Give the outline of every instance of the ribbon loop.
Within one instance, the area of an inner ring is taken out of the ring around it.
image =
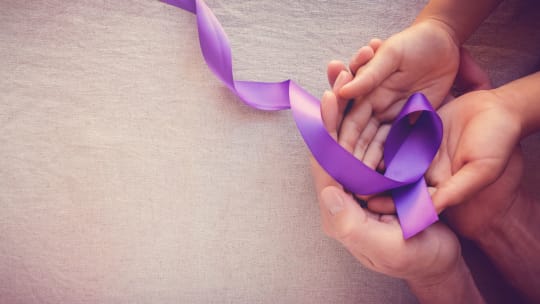
[[[324,169],[347,189],[355,193],[364,195],[390,191],[394,199],[404,237],[408,238],[418,233],[436,221],[438,217],[434,208],[423,177],[438,149],[442,139],[442,122],[423,94],[417,93],[411,96],[394,122],[384,146],[384,158],[387,169],[384,175],[372,170],[337,143],[326,131],[320,114],[320,101],[291,80],[273,83],[250,81],[235,81],[233,75],[230,44],[226,35],[216,17],[202,0],[164,0],[162,1],[196,14],[201,48],[205,61],[218,78],[248,105],[257,109],[274,111],[276,110],[291,109],[297,126],[304,140],[315,158]],[[412,123],[412,115],[419,112],[420,116]]]

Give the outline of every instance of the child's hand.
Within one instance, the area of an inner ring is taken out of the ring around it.
[[[423,92],[435,108],[439,107],[448,93],[454,81],[459,65],[459,48],[447,26],[431,18],[417,23],[383,42],[375,40],[370,43],[371,48],[376,48],[374,57],[365,64],[355,56],[351,61],[350,67],[352,72],[355,76],[353,80],[342,87],[338,93],[339,97],[347,100],[354,99],[355,103],[351,111],[355,111],[366,103],[370,104],[375,117],[381,122],[385,122],[393,120],[406,100],[412,93]],[[346,117],[343,123],[347,123]],[[358,55],[362,55],[360,50]]]

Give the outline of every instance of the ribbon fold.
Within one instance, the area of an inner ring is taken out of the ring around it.
[[[439,219],[433,205],[423,176],[428,168],[440,145],[442,138],[442,122],[423,94],[417,93],[410,97],[393,124],[384,146],[384,161],[387,167],[384,175],[372,170],[338,144],[328,133],[323,124],[320,111],[320,101],[291,80],[276,82],[239,81],[234,79],[232,66],[231,49],[227,36],[219,22],[203,0],[161,0],[164,2],[190,12],[196,15],[201,51],[208,66],[219,79],[246,104],[257,109],[271,111],[291,109],[297,126],[303,138],[314,157],[325,170],[348,190],[357,194],[366,195],[390,191],[393,197],[404,238],[410,238]],[[410,124],[409,115],[418,112],[422,113],[414,124]]]

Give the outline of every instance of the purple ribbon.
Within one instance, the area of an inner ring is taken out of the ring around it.
[[[365,195],[391,191],[405,240],[437,221],[438,217],[433,205],[423,177],[438,149],[442,139],[442,122],[422,93],[416,93],[410,97],[393,124],[384,147],[384,159],[387,169],[383,175],[369,168],[341,146],[329,135],[323,124],[320,111],[320,101],[291,80],[275,83],[235,80],[233,75],[230,44],[222,26],[203,0],[161,0],[164,2],[188,11],[196,15],[199,34],[200,47],[207,64],[217,77],[246,104],[257,109],[274,111],[291,108],[297,127],[314,157],[325,170],[348,190],[354,193]],[[422,112],[416,123],[411,124],[408,115],[417,112]]]

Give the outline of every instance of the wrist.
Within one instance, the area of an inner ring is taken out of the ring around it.
[[[433,15],[429,16],[424,16],[420,15],[413,23],[413,26],[424,23],[435,29],[440,33],[442,33],[451,39],[452,42],[459,48],[462,43],[460,40],[459,36],[455,29],[451,25],[451,24],[442,18]]]
[[[509,115],[509,119],[508,126],[517,126],[518,130],[519,138],[523,138],[527,132],[527,125],[526,118],[524,114],[525,108],[524,110],[523,105],[519,101],[519,97],[514,90],[509,89],[508,87],[503,86],[490,91],[497,97],[493,100],[504,108]]]
[[[476,286],[468,267],[463,259],[461,254],[453,267],[447,271],[436,276],[407,279],[406,281],[409,287],[416,296],[420,303],[484,303],[483,299]]]
[[[512,115],[514,123],[517,123],[520,129],[520,139],[523,138],[540,129],[540,76],[540,72],[538,72],[511,82],[491,91],[498,97],[497,99],[508,111]]]
[[[535,200],[531,197],[526,195],[522,191],[518,193],[518,198],[510,207],[506,213],[499,220],[499,224],[494,227],[489,232],[477,239],[477,243],[504,276],[507,282],[515,288],[532,302],[537,303],[540,299],[540,291],[538,287],[540,280],[537,274],[540,273],[540,266],[538,254],[540,251],[540,223],[537,219],[540,214],[540,202]]]
[[[459,46],[469,38],[469,37],[498,4],[502,1],[500,0],[466,1],[464,0],[430,0],[417,17],[417,21],[428,19],[437,20],[447,26],[451,31],[452,35]]]
[[[501,245],[505,245],[510,244],[506,241],[516,237],[512,234],[517,231],[538,230],[539,229],[528,229],[525,227],[536,227],[540,228],[536,217],[540,212],[540,204],[520,189],[517,193],[515,198],[508,207],[505,212],[492,221],[490,226],[485,229],[483,234],[476,237],[473,240],[479,244],[483,248],[495,247]]]

